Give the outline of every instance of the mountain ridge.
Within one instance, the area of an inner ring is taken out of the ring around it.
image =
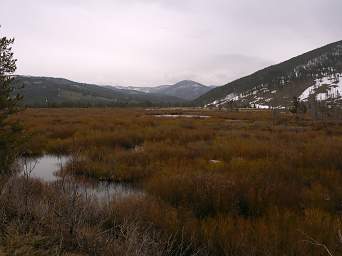
[[[170,96],[155,94],[148,94],[132,90],[127,90],[112,88],[108,88],[105,86],[76,82],[63,78],[39,76],[16,76],[14,83],[14,93],[18,93],[23,96],[23,104],[29,106],[34,106],[75,105],[98,106],[102,105],[117,106],[144,105],[148,106],[152,105],[163,106],[185,104],[185,101],[179,98]]]
[[[225,85],[214,89],[194,100],[193,103],[198,106],[209,106],[218,107],[232,104],[244,107],[250,107],[254,105],[273,107],[287,107],[292,103],[293,97],[300,97],[305,90],[315,84],[318,90],[325,84],[320,84],[317,79],[327,80],[328,77],[334,76],[325,92],[328,94],[339,84],[339,78],[342,71],[342,41],[338,41],[307,52],[275,65],[270,66],[253,73],[247,76],[240,78]]]
[[[154,93],[164,95],[177,97],[187,101],[191,101],[206,93],[216,86],[207,86],[192,80],[183,80],[171,85],[163,85],[152,87],[142,87],[126,86],[128,87],[122,86],[114,86],[114,88],[121,89],[125,89],[134,90],[147,93]],[[109,88],[110,86],[106,86]]]

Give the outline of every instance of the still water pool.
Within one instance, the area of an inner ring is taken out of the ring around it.
[[[83,177],[60,176],[59,173],[63,168],[70,161],[70,157],[66,156],[45,155],[37,158],[23,158],[19,160],[23,175],[29,175],[30,177],[39,179],[45,182],[66,182],[69,187],[72,185],[76,187],[77,191],[86,196],[94,196],[101,200],[109,200],[114,197],[125,197],[133,195],[144,195],[143,191],[135,186],[125,183],[119,183],[103,181],[97,181]]]

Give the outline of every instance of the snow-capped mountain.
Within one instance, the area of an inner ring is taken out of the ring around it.
[[[196,105],[202,105],[216,107],[232,105],[243,107],[270,108],[282,108],[289,107],[292,103],[294,97],[298,97],[301,101],[306,101],[313,99],[320,101],[326,101],[332,104],[338,104],[342,103],[342,41],[340,41],[309,52],[279,64],[271,66],[246,77],[241,78],[226,85],[212,90],[194,101]]]
[[[115,88],[120,89],[133,90],[146,93],[151,93],[170,96],[176,97],[185,100],[190,101],[195,99],[206,93],[216,87],[212,86],[207,86],[194,81],[188,80],[184,80],[172,85],[165,85],[154,87],[134,87],[130,86],[126,87],[122,86],[115,86]]]
[[[165,95],[177,97],[186,100],[193,100],[197,98],[211,90],[214,87],[206,86],[204,85],[194,81],[189,80],[185,80],[177,83],[173,85],[165,86],[160,86],[153,92]]]

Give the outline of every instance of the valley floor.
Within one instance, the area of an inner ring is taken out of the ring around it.
[[[94,198],[84,198],[74,186],[66,186],[63,179],[50,184],[27,177],[16,177],[1,179],[0,242],[0,254],[11,255],[247,255],[342,255],[342,156],[342,123],[337,121],[314,121],[308,116],[296,116],[285,112],[276,114],[269,111],[226,111],[191,109],[146,109],[90,108],[86,109],[28,109],[18,115],[25,128],[25,134],[30,135],[22,149],[28,156],[38,156],[43,154],[66,155],[70,158],[59,175],[67,175],[138,185],[145,192],[121,197],[114,197],[104,203]]]

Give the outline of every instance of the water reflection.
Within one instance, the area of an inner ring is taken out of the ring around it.
[[[61,185],[67,190],[76,189],[80,193],[86,197],[95,197],[100,200],[109,200],[115,197],[125,197],[133,195],[143,195],[143,191],[136,186],[132,186],[131,184],[123,183],[117,183],[102,181],[97,181],[83,177],[73,177],[66,175],[60,177],[59,173],[68,162],[71,157],[65,156],[44,155],[44,156],[37,158],[24,158],[20,159],[20,164],[22,171],[22,175],[40,179],[45,182],[56,183],[57,185]]]
[[[24,175],[27,175],[33,178],[37,178],[43,181],[48,182],[54,182],[60,178],[56,175],[58,171],[62,169],[70,158],[67,156],[44,155],[44,156],[37,158],[24,158],[20,159],[20,165]]]
[[[197,115],[181,114],[163,114],[159,115],[154,115],[155,117],[174,118],[182,118],[180,117],[187,118],[210,118],[210,116],[201,115]]]

